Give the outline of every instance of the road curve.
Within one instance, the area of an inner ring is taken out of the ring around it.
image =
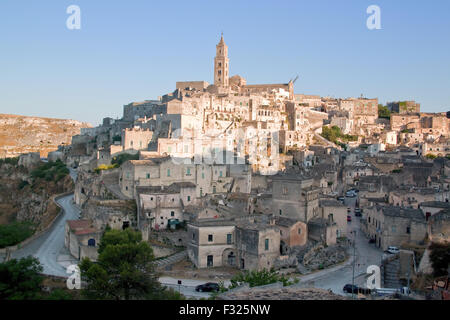
[[[39,259],[40,262],[43,267],[43,273],[48,275],[63,276],[68,276],[64,267],[57,262],[57,259],[64,246],[65,225],[67,220],[75,220],[79,219],[80,211],[73,203],[73,194],[71,194],[60,198],[56,201],[63,209],[61,213],[48,231],[22,248],[16,251],[11,253],[11,259],[20,259],[31,255]],[[70,168],[70,175],[74,181],[76,181],[77,175],[76,171]]]
[[[63,211],[48,232],[47,232],[22,248],[12,253],[11,258],[19,259],[30,255],[38,258],[43,268],[43,273],[48,275],[63,276],[67,276],[65,268],[57,262],[57,258],[64,246],[64,241],[65,225],[67,220],[75,220],[79,218],[80,211],[73,205],[73,194],[57,199],[57,201],[63,209]]]

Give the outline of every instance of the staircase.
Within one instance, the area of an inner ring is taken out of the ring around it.
[[[154,263],[156,264],[157,268],[163,268],[169,265],[173,264],[182,260],[187,257],[187,250],[185,250],[160,260],[158,260]]]
[[[384,288],[401,288],[402,286],[399,279],[400,265],[399,258],[398,254],[394,256],[387,258],[382,261],[381,270],[382,283]]]

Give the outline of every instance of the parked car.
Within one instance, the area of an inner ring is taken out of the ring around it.
[[[201,285],[199,285],[194,289],[198,292],[206,292],[219,291],[219,285],[216,283],[209,282]]]
[[[358,217],[362,217],[362,213],[360,212],[355,212],[355,216]]]
[[[358,293],[358,289],[359,289],[356,285],[348,284],[347,284],[343,287],[343,291],[347,293]]]
[[[352,221],[352,219],[350,215],[347,216],[347,221],[350,222]]]
[[[345,197],[344,196],[341,196],[337,197],[338,202],[339,201],[343,201],[341,202],[345,201]]]
[[[349,213],[351,212],[351,208],[349,206],[347,209],[348,214]]]
[[[373,244],[376,243],[376,240],[373,238],[369,240],[369,244]]]
[[[356,197],[356,193],[353,191],[347,191],[346,193],[346,197],[352,198]]]
[[[386,252],[391,254],[395,254],[399,253],[399,248],[394,246],[389,246],[387,250],[386,251]]]

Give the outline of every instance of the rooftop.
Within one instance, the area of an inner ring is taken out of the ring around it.
[[[319,206],[322,207],[344,207],[344,205],[339,201],[332,199],[320,199],[319,202]]]
[[[425,217],[421,210],[418,209],[404,208],[396,206],[384,206],[386,207],[382,207],[383,214],[386,216],[397,217],[405,218],[422,221],[425,221]]]
[[[419,206],[428,207],[440,208],[447,209],[445,208],[450,208],[450,204],[449,202],[433,201],[429,201],[427,202],[423,202],[419,204]]]

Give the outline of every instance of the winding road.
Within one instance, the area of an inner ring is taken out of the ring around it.
[[[63,209],[60,215],[49,230],[36,239],[17,251],[11,253],[11,258],[18,259],[32,255],[38,259],[43,267],[43,273],[48,275],[63,276],[68,276],[66,269],[63,265],[58,262],[58,257],[64,253],[64,241],[65,225],[67,220],[74,220],[78,219],[80,215],[80,211],[73,203],[73,194],[56,199],[56,201]],[[70,175],[75,182],[77,174],[75,170],[70,169]]]

